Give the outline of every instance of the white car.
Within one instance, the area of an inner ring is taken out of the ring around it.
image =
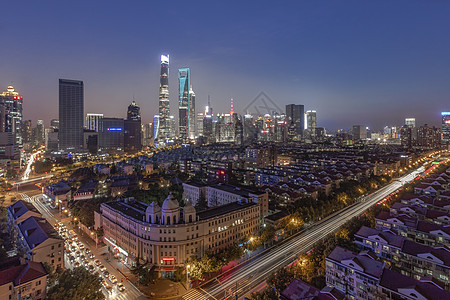
[[[110,274],[109,279],[111,282],[113,284],[117,283],[117,277],[116,279],[115,275],[111,275]]]

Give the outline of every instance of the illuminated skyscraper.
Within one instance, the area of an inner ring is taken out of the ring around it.
[[[15,141],[18,147],[22,148],[23,144],[22,135],[22,103],[23,99],[21,95],[15,90],[13,86],[8,86],[6,91],[0,93],[0,106],[2,106],[1,111],[1,124],[0,128],[2,132],[7,132],[12,133],[15,137]]]
[[[195,137],[195,99],[195,95],[191,87],[190,80],[190,68],[181,68],[178,70],[179,92],[179,135],[180,139],[184,142],[188,142],[191,138]]]
[[[306,129],[307,129],[310,136],[313,137],[314,137],[316,133],[315,133],[317,125],[317,121],[316,112],[315,110],[310,110],[306,112]]]
[[[103,116],[104,118],[103,114],[88,113],[86,116],[86,129],[95,131],[96,132],[102,132]]]
[[[155,131],[155,140],[164,143],[169,139],[172,138],[173,132],[171,133],[169,117],[170,119],[169,86],[169,80],[168,82],[169,74],[169,55],[161,55],[161,66],[160,79],[159,102],[159,120],[156,133]]]
[[[415,118],[405,118],[405,125],[409,126],[411,128],[415,128],[416,126],[416,122]]]
[[[127,118],[124,122],[124,150],[127,152],[134,152],[140,150],[142,145],[141,142],[141,121],[140,108],[133,99],[133,101],[128,107],[127,114]]]
[[[303,136],[304,124],[304,105],[288,104],[290,105],[286,105],[286,116],[288,124],[288,125],[294,129],[292,133],[296,132],[295,133],[295,135],[291,134],[292,139],[298,139],[302,137]]]
[[[60,121],[59,136],[60,149],[72,151],[79,151],[83,149],[83,127],[84,105],[84,88],[83,81],[59,79],[59,119]]]
[[[450,145],[450,112],[443,112],[441,113],[442,119],[442,143],[445,144]]]

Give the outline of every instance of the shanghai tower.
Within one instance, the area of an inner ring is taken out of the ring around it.
[[[161,69],[160,78],[159,101],[159,125],[155,133],[155,140],[163,143],[172,137],[170,122],[169,93],[168,81],[169,71],[169,55],[161,55]]]

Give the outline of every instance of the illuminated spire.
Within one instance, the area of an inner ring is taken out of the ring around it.
[[[230,112],[231,120],[231,124],[233,121],[233,116],[234,112],[233,107],[234,106],[233,103],[233,98],[231,98],[231,108]]]

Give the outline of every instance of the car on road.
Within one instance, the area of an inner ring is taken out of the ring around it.
[[[100,264],[99,269],[102,273],[103,272],[107,269],[106,268],[104,265]]]
[[[84,251],[87,255],[88,254],[91,252],[89,248],[85,248]]]
[[[90,253],[89,256],[90,259],[94,259],[95,257],[96,256],[92,253]]]
[[[92,272],[96,269],[95,268],[92,264],[88,264],[87,267],[88,271]]]
[[[118,283],[117,285],[117,289],[121,292],[125,291],[125,287],[124,287],[123,283]]]
[[[109,279],[111,282],[111,283],[116,284],[118,280],[117,279],[115,275],[111,275],[110,274]]]
[[[111,292],[112,288],[111,285],[110,285],[105,281],[107,280],[103,280],[102,283],[103,287],[108,291],[106,292]]]
[[[79,250],[75,252],[76,257],[80,257],[81,253]]]
[[[103,276],[106,278],[110,277],[109,276],[109,272],[106,270],[104,271],[103,272]]]
[[[96,266],[100,266],[101,264],[100,260],[98,259],[97,258],[94,262]]]
[[[79,267],[82,265],[77,261],[75,261],[74,266],[75,267]]]
[[[86,247],[82,244],[80,246],[79,244],[79,249],[82,250]]]
[[[69,260],[72,264],[75,260],[75,257],[72,255],[69,256]]]

